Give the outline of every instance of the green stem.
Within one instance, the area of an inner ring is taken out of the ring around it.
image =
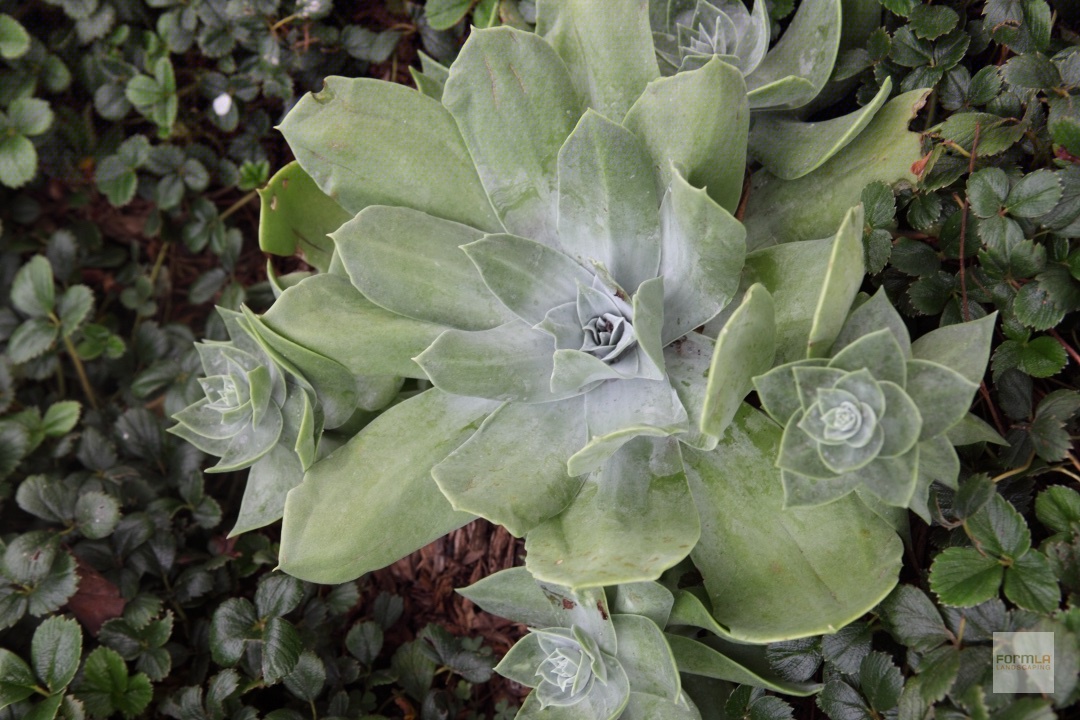
[[[219,220],[223,222],[226,219],[237,212],[245,205],[257,196],[257,191],[252,190],[241,198],[228,208],[219,216]]]
[[[94,410],[98,409],[97,401],[83,364],[76,349],[68,336],[64,336],[63,341],[68,354],[71,360],[85,395],[89,403]]]

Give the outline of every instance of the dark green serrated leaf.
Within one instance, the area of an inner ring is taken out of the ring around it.
[[[959,489],[954,497],[953,506],[953,513],[957,519],[962,520],[969,518],[986,506],[996,494],[996,487],[988,475],[983,473],[974,475],[961,482]]]
[[[1014,303],[1013,308],[1017,318],[1025,325],[1035,330],[1046,330],[1054,327],[1060,323],[1067,311],[1056,304],[1048,291],[1037,283],[1029,282],[1018,291]]]
[[[314,701],[321,692],[326,681],[326,669],[320,658],[308,649],[300,654],[299,658],[291,672],[284,677],[284,684],[294,696],[309,703]]]
[[[263,619],[285,615],[297,607],[303,596],[303,583],[298,579],[282,573],[265,576],[260,582],[255,595],[255,604],[257,615]]]
[[[1015,217],[1034,218],[1045,214],[1054,209],[1062,195],[1062,185],[1055,173],[1047,169],[1041,169],[1024,176],[1012,187],[1004,203],[1005,209]]]
[[[285,677],[295,668],[303,648],[303,644],[298,633],[292,624],[280,617],[271,617],[267,623],[262,634],[262,671],[264,679],[268,682],[275,682]]]
[[[868,626],[863,623],[853,623],[830,635],[824,635],[821,640],[821,653],[825,660],[842,672],[853,675],[859,671],[860,664],[871,649],[871,638],[872,634]]]
[[[1080,524],[1080,494],[1070,488],[1060,485],[1053,485],[1037,495],[1035,506],[1037,516],[1040,522],[1053,532],[1063,533],[1074,532]]]
[[[983,555],[973,548],[952,547],[945,550],[936,557],[931,568],[929,579],[931,588],[943,604],[963,607],[976,605],[996,596],[1002,580],[1003,568],[995,558]]]
[[[383,643],[383,631],[379,624],[373,621],[367,621],[356,624],[351,628],[346,637],[346,648],[362,665],[370,667],[381,650]]]
[[[1031,543],[1030,532],[1022,516],[1001,494],[995,494],[987,504],[965,521],[965,528],[972,540],[981,551],[999,557],[1015,559],[1023,555],[1030,549]]]
[[[817,706],[832,720],[873,720],[874,716],[866,702],[855,689],[842,680],[833,680],[828,682],[816,698]]]
[[[953,30],[959,21],[959,15],[950,7],[938,5],[936,6],[922,4],[914,6],[909,15],[910,26],[917,37],[928,40],[933,40]]]
[[[1017,559],[1005,572],[1004,589],[1006,597],[1020,607],[1037,612],[1047,614],[1057,610],[1060,600],[1060,593],[1056,576],[1047,557],[1038,551],[1032,551]]]
[[[919,690],[923,700],[929,703],[935,703],[946,695],[955,681],[960,668],[960,656],[959,651],[955,646],[945,645],[931,652],[922,659],[919,669],[919,677],[920,681]]]
[[[804,638],[795,640],[773,643],[767,646],[765,654],[771,668],[781,676],[788,680],[795,682],[805,682],[814,675],[821,663],[822,659],[819,642],[816,638]]]
[[[894,664],[890,656],[881,652],[870,652],[863,660],[859,669],[860,688],[873,709],[879,713],[883,713],[897,706],[904,682],[900,669]]]
[[[33,636],[31,656],[36,675],[47,686],[51,693],[59,693],[73,680],[81,660],[82,634],[77,621],[61,617],[50,617],[39,625]]]

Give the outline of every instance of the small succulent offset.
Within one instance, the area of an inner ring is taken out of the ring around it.
[[[841,16],[841,0],[807,0],[801,4],[784,36],[770,49],[770,20],[763,0],[754,0],[752,13],[740,0],[650,0],[650,15],[661,71],[667,75],[699,67],[715,56],[739,69],[746,78],[751,109],[795,109],[804,106],[815,98],[829,79],[838,54],[842,27]]]
[[[575,592],[567,588],[534,581],[522,567],[495,574],[459,592],[491,612],[530,626],[530,633],[517,642],[495,668],[498,673],[533,690],[522,705],[516,719],[560,717],[578,720],[613,720],[617,718],[664,718],[668,720],[689,720],[701,718],[696,707],[682,689],[678,666],[660,625],[665,623],[673,603],[671,594],[656,584],[654,594],[665,596],[666,605],[651,617],[611,605],[602,588]]]
[[[219,457],[219,462],[207,472],[227,472],[250,467],[249,480],[234,534],[256,528],[280,518],[285,493],[315,458],[317,438],[321,435],[323,423],[322,411],[313,388],[296,370],[267,350],[253,331],[249,320],[243,314],[219,308],[230,338],[230,342],[206,341],[197,346],[206,377],[199,380],[206,396],[174,416],[178,423],[169,430],[203,451]]]
[[[925,491],[933,480],[955,487],[960,466],[946,432],[964,420],[985,369],[995,316],[933,331],[912,344],[902,320],[881,291],[851,314],[833,346],[831,358],[809,358],[782,365],[753,380],[765,411],[785,428],[777,464],[781,468],[787,505],[794,507],[827,503],[852,491],[869,492],[887,505],[925,509]]]

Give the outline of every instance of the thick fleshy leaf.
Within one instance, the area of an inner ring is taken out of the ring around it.
[[[429,346],[447,328],[435,324],[418,321],[389,312],[368,300],[344,277],[319,273],[287,289],[261,318],[262,323],[279,335],[292,339],[295,343],[339,362],[355,374],[381,374],[420,378],[426,377],[421,369],[412,359]],[[327,332],[327,328],[335,328],[336,332]]]
[[[541,522],[558,514],[573,501],[585,478],[568,476],[566,462],[586,441],[583,398],[575,397],[555,402],[530,404],[508,403],[490,415],[473,436],[434,468],[432,473],[442,492],[456,509],[474,514],[505,527],[514,535],[520,537]]]
[[[586,392],[594,387],[597,383],[608,380],[634,379],[642,370],[639,353],[636,349],[630,351],[616,363],[609,364],[590,354],[576,350],[561,349],[554,352],[551,385],[552,393]],[[653,377],[663,377],[660,373],[654,371],[649,373]]]
[[[880,288],[872,297],[852,311],[832,346],[832,352],[834,356],[849,345],[864,336],[884,328],[889,329],[900,346],[903,359],[908,359],[912,356],[910,335],[903,319],[887,297],[884,288]]]
[[[299,252],[306,262],[322,272],[327,272],[335,246],[329,235],[352,217],[334,200],[325,194],[297,162],[293,161],[277,172],[265,187],[258,190],[261,201],[259,228],[259,243],[262,251],[288,257]]]
[[[906,366],[903,351],[890,329],[885,328],[865,335],[833,355],[829,361],[828,367],[849,371],[856,371],[862,369],[869,369],[876,380],[892,382],[902,388],[906,385]]]
[[[884,443],[880,451],[881,457],[891,457],[905,453],[913,447],[919,438],[922,422],[922,418],[917,407],[901,386],[887,382],[880,382],[879,386],[885,397],[885,412],[877,418],[884,432]]]
[[[636,0],[598,5],[590,0],[538,0],[536,33],[552,45],[569,67],[574,86],[590,106],[615,122],[621,122],[628,109],[641,94],[648,83],[660,76],[653,49],[647,0]]]
[[[745,223],[748,234],[748,248],[752,250],[774,244],[824,237],[834,232],[849,209],[859,203],[863,189],[872,182],[879,181],[889,184],[900,182],[915,183],[917,179],[911,168],[922,156],[920,134],[908,130],[908,124],[922,105],[927,94],[926,90],[916,90],[896,97],[882,108],[863,132],[826,163],[813,172],[796,180],[783,180],[764,172],[755,173],[747,205]],[[814,202],[806,202],[807,197],[814,197]]]
[[[754,125],[749,136],[749,150],[761,162],[770,173],[782,179],[791,180],[801,177],[818,168],[854,139],[865,128],[888,99],[892,88],[892,79],[887,77],[872,101],[856,111],[844,116],[821,122],[803,122],[792,114],[782,113],[770,113],[755,117]]]
[[[456,449],[474,433],[479,423],[499,406],[493,401],[455,396],[432,389],[391,408],[330,456],[314,464],[287,497],[279,561],[282,571],[311,582],[340,583],[385,566],[471,520],[474,516],[453,510],[431,477],[431,468]]]
[[[597,683],[580,703],[565,706],[549,705],[543,708],[536,692],[530,693],[515,716],[515,720],[592,720],[597,717],[606,720],[614,720],[620,716],[630,697],[629,685],[624,670],[615,662],[609,669],[609,677],[606,684]]]
[[[478,270],[491,293],[522,320],[534,325],[542,322],[551,309],[563,304],[576,302],[578,285],[590,286],[594,275],[567,255],[546,245],[528,239],[506,234],[486,236],[461,248]]]
[[[809,696],[822,687],[815,683],[796,683],[784,680],[776,675],[769,667],[763,648],[749,645],[738,645],[711,638],[703,641],[667,633],[667,638],[680,672],[764,688],[796,696]]]
[[[747,78],[751,107],[780,107],[792,109],[805,105],[819,93],[831,77],[838,52],[842,27],[841,0],[805,0],[799,7],[789,26],[758,67]],[[792,76],[806,80],[808,85],[795,92],[778,97],[769,92],[770,86]]]
[[[599,469],[618,448],[637,436],[665,437],[688,430],[688,414],[667,379],[661,380],[632,379],[606,382],[585,394],[585,410],[589,436],[588,443],[568,460],[568,471],[575,476]]]
[[[514,318],[491,292],[461,246],[480,239],[482,233],[472,228],[407,208],[375,206],[367,208],[332,234],[341,260],[353,284],[366,298],[394,313],[418,320],[468,330],[487,330]]]
[[[652,621],[659,627],[666,627],[674,602],[674,596],[669,589],[657,582],[648,582],[630,583],[619,585],[614,589],[610,608],[612,613],[619,614],[631,614],[646,617]]]
[[[704,432],[719,438],[737,412],[747,394],[753,389],[752,377],[770,370],[775,352],[775,307],[772,297],[762,285],[756,284],[749,289],[740,305],[727,321],[718,335],[709,370],[705,404],[700,420],[700,428]]]
[[[809,357],[824,357],[838,334],[863,278],[863,249],[861,237],[861,211],[849,210],[841,229],[833,238],[793,243],[762,249],[747,255],[742,284],[762,283],[772,296],[776,310],[776,363],[784,363]],[[706,327],[706,334],[718,332],[726,316],[722,315]]]
[[[825,357],[840,331],[860,286],[865,272],[862,236],[864,213],[861,204],[848,211],[834,237],[826,273],[813,317],[807,344],[807,357]]]
[[[619,716],[619,720],[652,720],[657,717],[665,720],[701,720],[701,715],[697,708],[685,699],[685,695],[678,703],[660,698],[654,695],[636,692],[632,689],[629,696],[629,701],[627,705]]]
[[[781,479],[784,491],[784,507],[801,509],[825,506],[851,493],[859,486],[860,478],[856,472],[838,476],[834,474],[828,478],[813,477],[784,468],[781,472]]]
[[[279,443],[250,468],[237,520],[230,532],[230,537],[268,525],[280,519],[283,515],[287,493],[303,479],[304,469],[296,453],[291,449]]]
[[[735,212],[742,194],[746,156],[746,141],[749,125],[749,109],[746,103],[746,87],[741,72],[716,58],[697,70],[680,73],[651,83],[627,114],[624,125],[642,139],[656,164],[658,187],[662,192],[672,184],[673,169],[678,169],[691,185],[706,189],[710,197],[731,214]]]
[[[837,477],[837,472],[823,462],[819,449],[820,444],[798,425],[804,415],[801,411],[785,427],[782,439],[780,452],[776,459],[776,466],[782,469],[793,472],[811,479],[824,481],[826,483]],[[828,498],[839,497],[834,492]],[[804,505],[808,503],[800,501],[794,504]],[[847,484],[845,492],[851,489]],[[836,483],[829,488],[836,488]]]
[[[556,225],[557,206],[556,189],[557,154],[584,110],[564,64],[550,46],[539,37],[506,26],[473,32],[452,66],[443,91],[443,103],[452,114],[469,149],[484,186],[507,231],[558,248]]]
[[[825,366],[819,366],[799,363],[791,370],[796,383],[800,405],[805,410],[809,410],[817,400],[817,394],[819,390],[833,387],[849,373]],[[875,397],[875,410],[882,410],[883,397]],[[859,376],[864,381],[860,384],[865,385],[873,381],[866,372]],[[866,402],[869,400],[859,397],[860,401]],[[867,388],[868,393],[873,391]]]
[[[645,357],[641,358],[642,364],[656,369],[656,376],[663,377],[665,373],[663,348],[667,343],[662,340],[663,327],[666,315],[664,284],[664,277],[654,277],[641,283],[632,297],[633,319],[633,326],[639,350]]]
[[[944,326],[922,336],[912,344],[911,353],[912,357],[933,362],[947,367],[959,373],[972,382],[981,384],[989,356],[997,312],[970,322]]]
[[[926,476],[932,481],[939,482],[955,491],[959,488],[958,479],[960,471],[960,462],[956,451],[952,444],[945,435],[941,435],[919,443],[919,473]]]
[[[688,415],[689,430],[678,438],[682,441],[703,450],[712,450],[719,439],[702,430],[711,360],[714,354],[714,341],[707,336],[691,332],[665,348],[664,353],[666,368],[669,380]]]
[[[306,347],[276,332],[264,323],[247,308],[242,307],[253,333],[264,346],[269,356],[276,359],[278,355],[298,370],[300,375],[314,390],[319,399],[319,406],[325,418],[325,427],[330,428],[338,427],[348,419],[356,409],[358,400],[357,381],[349,369],[335,360]]]
[[[475,332],[448,330],[415,359],[435,386],[447,392],[470,397],[484,397],[492,400],[526,402],[544,402],[575,394],[577,390],[554,394],[551,389],[554,344],[551,336],[516,319],[496,328]]]
[[[410,207],[492,233],[504,229],[495,213],[452,116],[441,104],[407,87],[368,78],[352,79],[331,76],[325,79],[323,90],[303,96],[279,126],[298,162],[325,193],[353,215],[372,204]]]
[[[560,514],[530,531],[526,540],[526,565],[537,579],[573,587],[595,587],[656,579],[661,573],[686,557],[697,541],[699,530],[681,461],[679,443],[673,439],[638,437],[625,444],[598,470],[588,477],[575,501]]]
[[[697,588],[693,590],[677,590],[674,596],[675,598],[670,617],[666,627],[686,626],[705,630],[723,639],[732,639],[727,629],[717,623],[703,601],[695,592],[703,592],[704,588]]]
[[[583,589],[576,592],[567,588],[537,582],[525,567],[514,567],[495,573],[457,592],[478,605],[487,612],[532,627],[540,628],[577,626],[593,637],[604,652],[615,652],[617,648],[616,638],[609,618],[611,614],[602,588]]]
[[[660,209],[662,246],[660,274],[669,280],[665,286],[663,344],[668,344],[710,320],[728,304],[737,291],[745,256],[745,228],[702,190],[693,188],[677,170],[672,172],[669,187]]]
[[[673,702],[677,701],[682,690],[677,667],[663,633],[651,619],[638,615],[613,615],[612,620],[618,640],[618,652],[616,656],[627,675],[631,686],[635,691],[665,698]]]
[[[887,504],[897,507],[907,507],[916,490],[918,479],[919,455],[919,447],[917,446],[903,455],[888,458],[880,457],[858,472],[862,487],[870,491]]]
[[[715,452],[706,454],[684,447],[688,478],[702,522],[702,534],[692,556],[709,592],[714,618],[739,640],[761,643],[834,632],[875,606],[894,587],[901,562],[902,544],[893,530],[852,495],[818,508],[783,508],[783,490],[770,459],[777,455],[782,430],[760,413],[744,405]],[[860,537],[859,543],[847,542],[853,537]],[[796,596],[801,600],[794,605],[790,599]]]
[[[586,268],[600,262],[622,287],[630,291],[649,279],[656,277],[660,261],[660,240],[659,199],[652,175],[650,158],[640,140],[628,130],[590,109],[584,114],[558,154],[558,234],[564,250]]]
[[[753,385],[759,396],[762,408],[782,426],[786,426],[793,415],[803,409],[799,393],[795,372],[796,367],[813,367],[824,368],[828,361],[824,359],[810,359],[779,366],[762,375],[753,378]],[[838,379],[837,373],[830,373],[830,377]]]
[[[913,359],[908,362],[908,380],[905,391],[919,409],[923,422],[919,440],[925,440],[943,433],[961,421],[970,409],[978,385],[956,371],[935,362]]]

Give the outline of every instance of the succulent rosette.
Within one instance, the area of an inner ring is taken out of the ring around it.
[[[804,506],[828,503],[853,491],[870,494],[887,505],[925,510],[928,485],[935,480],[955,488],[960,464],[946,433],[965,419],[986,366],[994,316],[933,331],[912,344],[904,323],[881,291],[853,312],[834,343],[830,358],[813,358],[787,363],[753,379],[763,407],[785,429],[776,463],[780,467],[788,506]]]
[[[652,582],[647,597],[660,600],[649,614],[631,612],[629,607],[612,606],[602,589],[578,591],[534,581],[522,567],[500,572],[459,592],[493,613],[530,626],[530,632],[515,644],[496,667],[498,673],[526,687],[533,688],[516,717],[520,720],[552,716],[584,720],[613,720],[617,718],[664,718],[668,720],[693,720],[701,717],[696,707],[683,690],[676,660],[662,630],[674,602],[671,593]]]
[[[331,234],[336,250],[328,272],[288,288],[258,324],[271,346],[286,339],[366,375],[382,372],[425,381],[434,387],[388,410],[333,457],[312,467],[286,504],[282,567],[312,578],[351,577],[396,559],[478,515],[527,537],[530,567],[543,576],[577,586],[654,577],[686,556],[698,538],[697,515],[683,468],[680,441],[708,450],[718,441],[699,430],[713,340],[694,332],[728,305],[737,288],[745,254],[745,229],[731,215],[741,191],[748,117],[742,76],[718,60],[675,78],[659,79],[643,4],[619,3],[602,21],[637,39],[644,52],[613,58],[600,46],[582,49],[571,40],[583,21],[600,19],[590,3],[541,3],[540,35],[504,28],[474,31],[447,76],[439,102],[390,84],[330,77],[323,92],[303,98],[281,126],[301,165],[324,192],[355,216]],[[389,108],[408,125],[412,162],[430,162],[432,173],[409,178],[408,196],[370,168],[376,142],[358,142],[367,162],[352,166],[355,149],[327,159],[349,117],[374,118]],[[352,509],[333,488],[344,479],[364,490],[364,525],[352,531],[371,549],[339,558],[321,535],[340,526],[323,515]],[[375,541],[408,485],[428,522],[395,531],[397,542]],[[401,446],[417,434],[424,449]],[[279,348],[304,373],[304,361]],[[633,527],[624,513],[639,507]],[[325,333],[326,322],[349,332]]]

